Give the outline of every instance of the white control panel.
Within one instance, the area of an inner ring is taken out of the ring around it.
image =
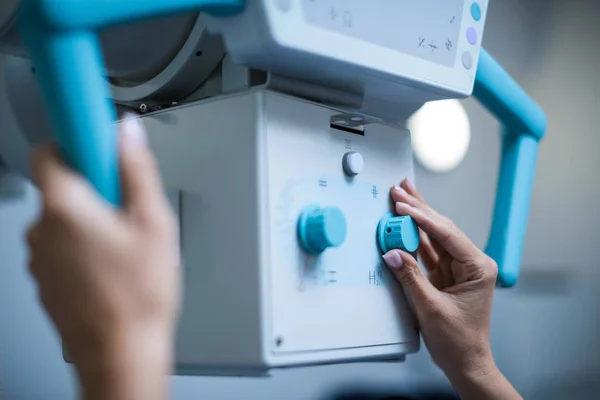
[[[306,21],[310,24],[377,45],[452,68],[454,68],[462,23],[465,0],[397,0],[393,1],[381,0],[370,0],[366,2],[362,0],[303,0],[303,4]]]
[[[223,35],[229,54],[237,62],[292,78],[363,95],[366,114],[391,120],[399,105],[420,103],[445,98],[462,98],[472,94],[484,29],[488,0],[250,0],[244,13],[232,19],[208,19],[209,30]]]
[[[380,125],[369,126],[364,136],[333,129],[328,126],[331,111],[309,104],[273,97],[266,101],[266,112],[268,116],[267,139],[270,217],[270,272],[272,287],[273,333],[276,339],[274,349],[278,352],[299,352],[409,343],[416,344],[418,339],[409,309],[395,279],[383,262],[376,238],[379,221],[390,212],[390,191],[392,186],[413,175],[412,152],[410,134],[406,131]],[[347,223],[347,234],[339,246],[329,248],[316,256],[307,252],[297,238],[302,211],[313,205],[338,209]],[[344,172],[344,159],[349,151],[359,155],[365,160],[363,172],[351,178]]]

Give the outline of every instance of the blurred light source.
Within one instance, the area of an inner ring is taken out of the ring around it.
[[[471,129],[468,116],[462,104],[457,100],[443,100],[425,104],[422,108],[409,119],[408,126],[412,133],[413,149],[417,162],[430,171],[439,173],[451,171],[459,165],[465,157],[469,147],[471,136]]]

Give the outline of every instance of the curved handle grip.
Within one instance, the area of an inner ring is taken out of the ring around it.
[[[121,203],[120,192],[117,133],[114,124],[116,113],[105,77],[104,62],[96,30],[113,25],[156,16],[194,11],[205,11],[217,16],[227,16],[242,12],[246,0],[23,0],[19,13],[19,24],[22,35],[30,50],[44,97],[49,110],[57,144],[66,162],[88,179],[101,195],[114,206]]]
[[[513,287],[518,281],[523,246],[526,230],[539,144],[546,132],[547,122],[544,112],[486,51],[482,50],[480,57],[475,86],[474,94],[477,99],[504,124],[505,130],[503,134],[501,163],[494,216],[491,233],[486,251],[498,264],[498,287]]]
[[[489,256],[495,260],[499,268],[498,285],[504,287],[512,287],[518,282],[522,252],[526,231],[539,144],[535,138],[529,135],[522,135],[507,131],[504,135],[502,143],[502,153],[493,223],[486,251]]]

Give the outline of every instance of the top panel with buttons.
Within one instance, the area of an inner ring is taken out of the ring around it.
[[[397,117],[376,104],[403,104],[416,100],[423,102],[445,98],[463,98],[472,95],[489,0],[258,0],[247,2],[246,12],[237,17],[229,19],[206,18],[210,31],[224,36],[230,55],[240,63],[305,82],[320,84],[324,82],[333,88],[369,94],[360,111],[384,120]],[[464,65],[464,60],[472,60],[469,70]]]

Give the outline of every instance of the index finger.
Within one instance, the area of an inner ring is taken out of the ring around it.
[[[392,192],[392,198],[396,204],[396,210],[399,214],[403,212],[409,215],[410,210],[403,206],[413,207],[417,210],[418,214],[413,218],[425,233],[430,236],[453,257],[458,259],[462,255],[466,258],[467,251],[472,256],[474,255],[473,250],[477,255],[480,251],[468,238],[461,230],[457,228],[451,220],[439,214],[430,207],[413,185],[407,185],[408,181],[404,180],[402,186],[395,188]],[[421,223],[417,222],[420,218]],[[450,251],[454,248],[454,252]]]
[[[412,182],[409,178],[406,178],[401,182],[400,187],[402,188],[409,194],[415,197],[424,204],[428,205],[427,204],[426,200],[424,198],[416,188]]]
[[[459,261],[465,262],[471,260],[479,255],[480,251],[468,238],[463,232],[459,229],[447,218],[442,216],[429,207],[424,205],[416,206],[401,202],[397,202],[395,207],[398,214],[411,216],[420,228],[439,243],[452,257]]]

